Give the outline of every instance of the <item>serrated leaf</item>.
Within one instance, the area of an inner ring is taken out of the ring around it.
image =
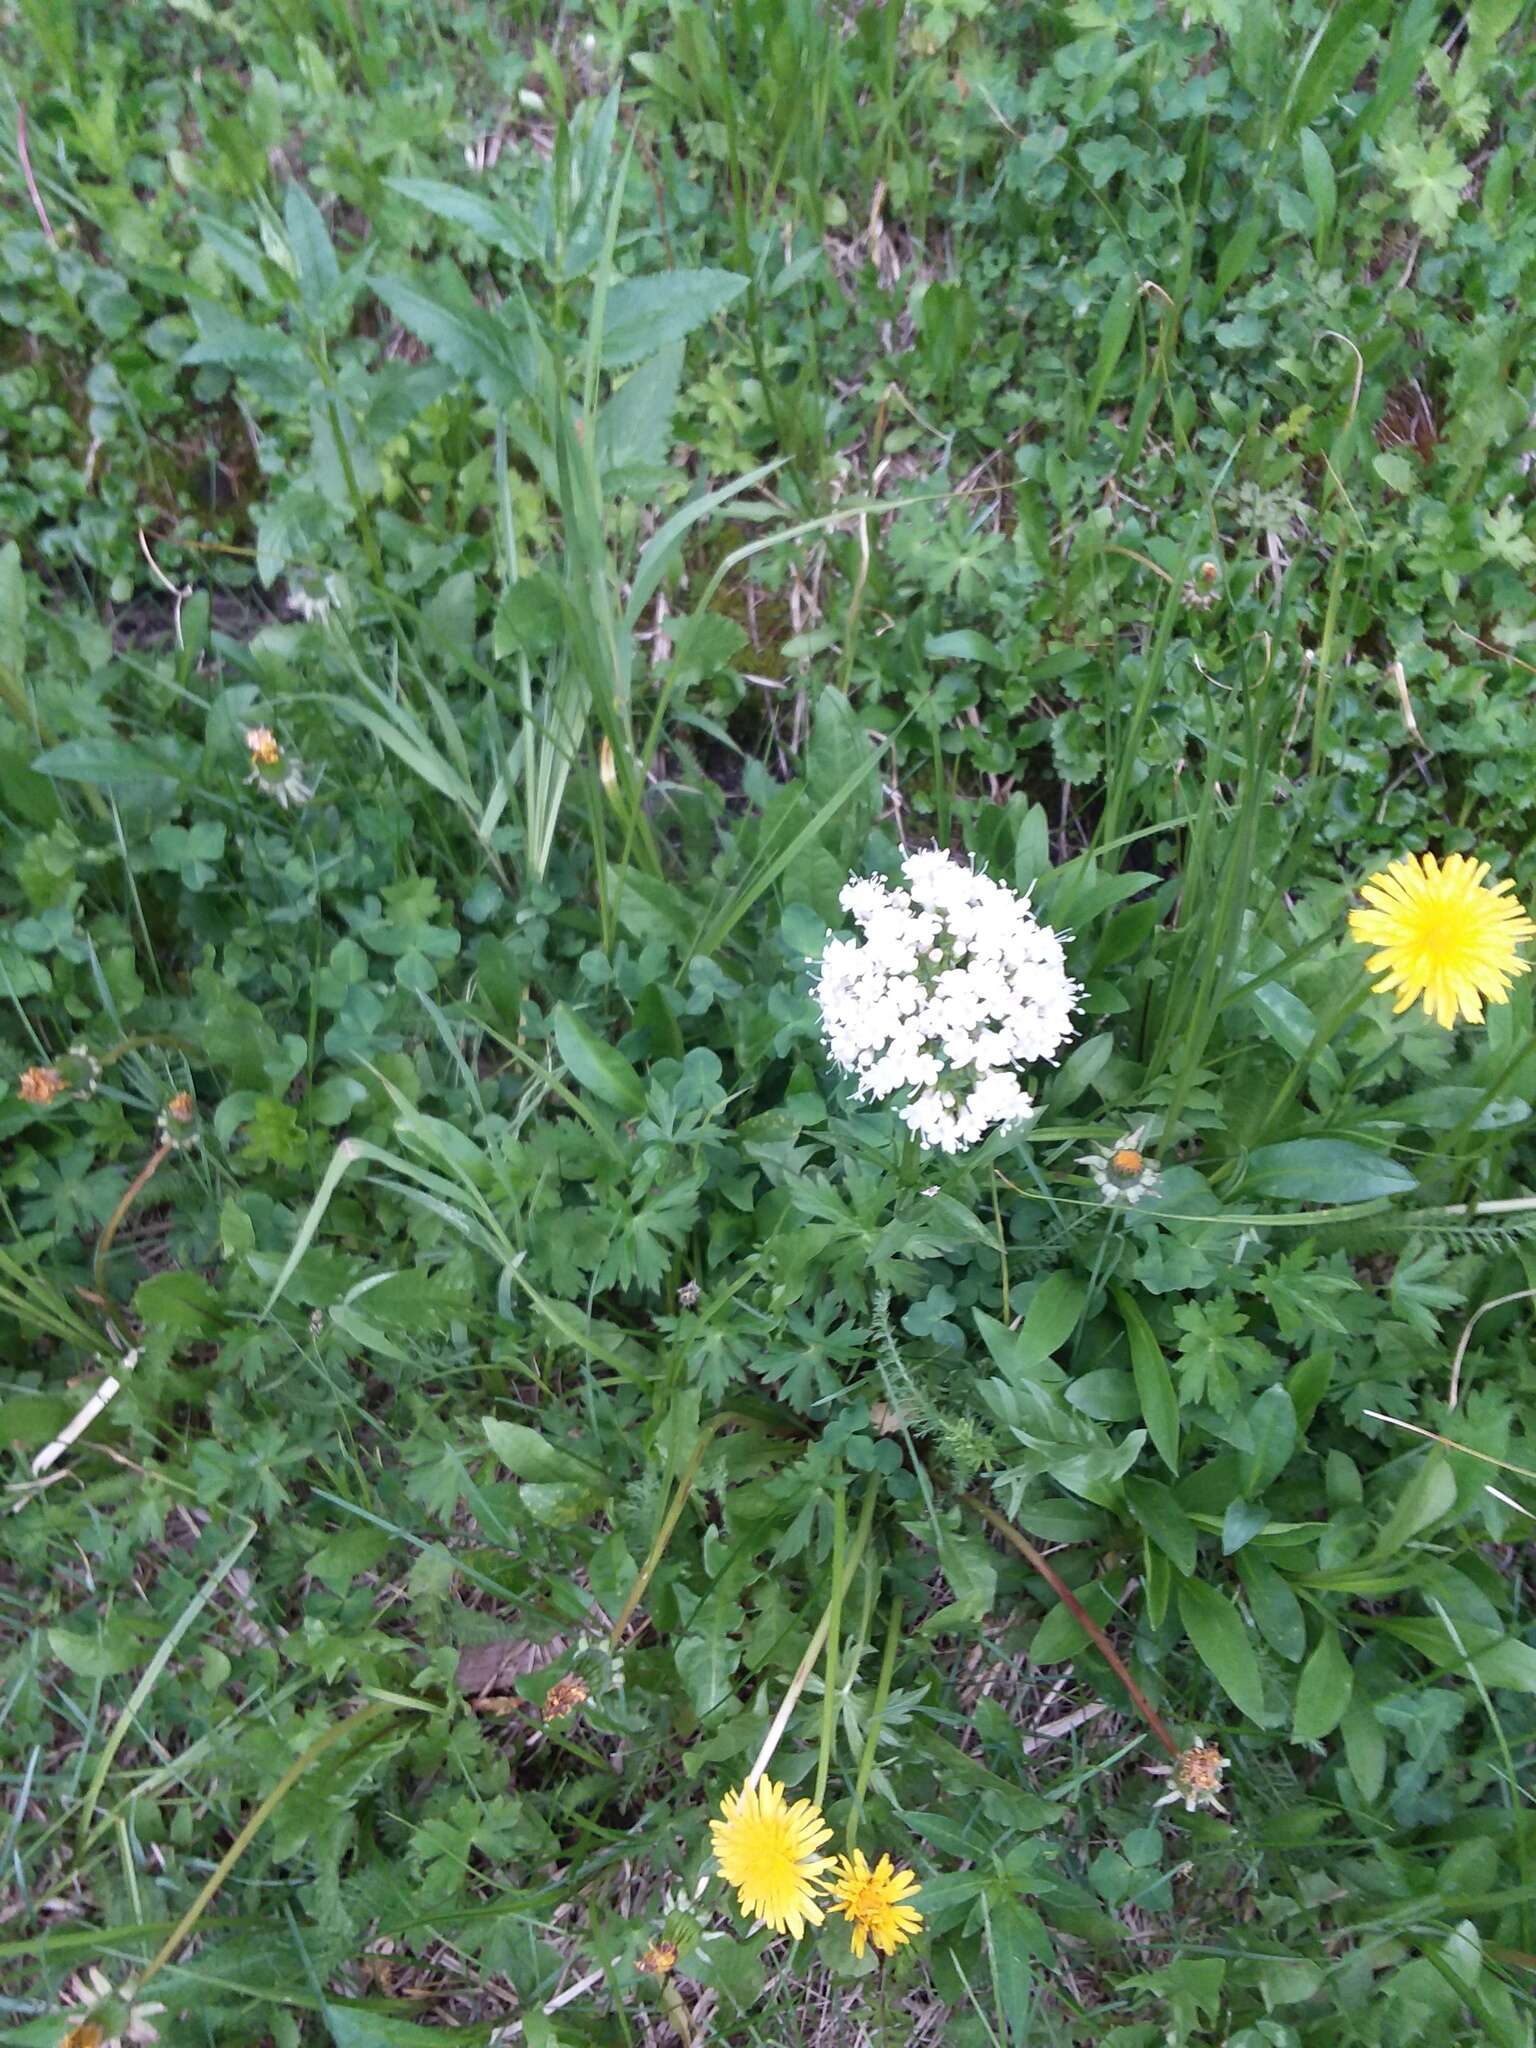
[[[732,303],[746,288],[748,279],[737,273],[708,267],[623,279],[611,286],[607,294],[601,357],[606,367],[621,367],[639,361],[684,338]]]
[[[696,1713],[701,1718],[718,1713],[732,1693],[731,1678],[740,1657],[740,1645],[727,1633],[724,1603],[715,1598],[707,1603],[711,1624],[705,1631],[686,1634],[678,1641],[673,1655],[677,1671]]]
[[[659,468],[666,462],[672,441],[674,415],[683,365],[683,345],[678,343],[661,350],[641,363],[608,399],[599,416],[596,441],[599,470],[606,484],[617,473],[633,468]]]
[[[491,246],[526,261],[536,261],[539,253],[535,241],[512,210],[483,194],[436,180],[394,177],[383,180],[387,187],[445,220],[470,231]]]
[[[323,216],[301,184],[295,178],[288,185],[284,198],[284,222],[297,270],[301,296],[306,310],[313,315],[319,311],[339,283],[339,266]]]
[[[396,319],[454,370],[473,381],[477,389],[493,404],[510,407],[522,398],[527,381],[520,322],[509,306],[490,313],[476,304],[460,278],[453,305],[442,293],[431,293],[404,278],[376,278],[373,288]]]

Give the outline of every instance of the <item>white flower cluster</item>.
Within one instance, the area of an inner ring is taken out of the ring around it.
[[[905,888],[893,888],[876,878],[850,879],[839,899],[864,933],[863,940],[835,939],[825,947],[817,992],[828,1047],[836,1064],[858,1077],[858,1096],[883,1100],[910,1090],[898,1115],[925,1144],[951,1153],[970,1148],[994,1127],[1016,1123],[1032,1112],[1032,1099],[1016,1077],[1019,1064],[1051,1058],[1072,1032],[1071,1014],[1082,991],[1066,972],[1061,938],[1035,918],[1025,898],[938,850],[904,856]]]

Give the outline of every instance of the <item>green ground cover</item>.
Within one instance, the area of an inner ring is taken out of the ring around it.
[[[1396,2048],[1536,2040],[1536,1635],[1532,1607],[1532,984],[1455,1030],[1375,994],[1345,920],[1365,876],[1410,852],[1476,855],[1532,902],[1536,824],[1536,10],[1519,0],[1064,0],[1064,4],[459,0],[15,0],[0,7],[0,1418],[0,2041],[198,2044],[953,2044],[953,2048]],[[936,844],[1031,898],[1083,992],[1062,1057],[1025,1073],[1038,1114],[954,1155],[926,1148],[832,1065],[814,990],[845,882]],[[769,1774],[853,1849],[914,1871],[923,1926],[882,1956],[833,1915],[795,1940],[755,1925],[714,1875],[708,1826],[784,1717]],[[1149,1766],[1216,1748],[1221,1803],[1169,1801]],[[1147,1198],[1106,1200],[1104,1157],[1140,1133]]]

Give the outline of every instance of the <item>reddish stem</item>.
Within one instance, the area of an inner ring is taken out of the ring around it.
[[[1171,1759],[1181,1752],[1160,1716],[1140,1688],[1102,1627],[1088,1612],[1044,1556],[992,1506],[975,1495],[966,1494],[961,1499],[1024,1557],[1051,1587],[1120,1678],[1135,1705]]]

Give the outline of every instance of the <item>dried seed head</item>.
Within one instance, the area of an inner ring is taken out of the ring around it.
[[[1170,1765],[1150,1767],[1152,1775],[1167,1776],[1171,1787],[1156,1803],[1156,1807],[1180,1801],[1190,1814],[1202,1806],[1224,1813],[1220,1798],[1227,1761],[1216,1745],[1196,1741],[1178,1753]]]
[[[180,1091],[167,1102],[165,1112],[167,1117],[178,1124],[187,1125],[193,1121],[196,1110],[195,1100],[190,1091]]]
[[[578,1675],[570,1674],[557,1679],[543,1701],[542,1716],[545,1725],[550,1725],[567,1717],[587,1701],[590,1696],[586,1681]]]
[[[36,1106],[47,1107],[62,1093],[66,1085],[64,1076],[57,1067],[36,1065],[28,1068],[18,1078],[17,1093],[22,1101]]]
[[[278,766],[281,758],[281,751],[273,731],[263,726],[245,730],[244,738],[253,764],[273,770]]]
[[[659,1978],[665,1977],[675,1969],[679,1958],[679,1952],[676,1944],[668,1940],[659,1940],[652,1943],[637,1960],[636,1967],[639,1971],[655,1975]]]

